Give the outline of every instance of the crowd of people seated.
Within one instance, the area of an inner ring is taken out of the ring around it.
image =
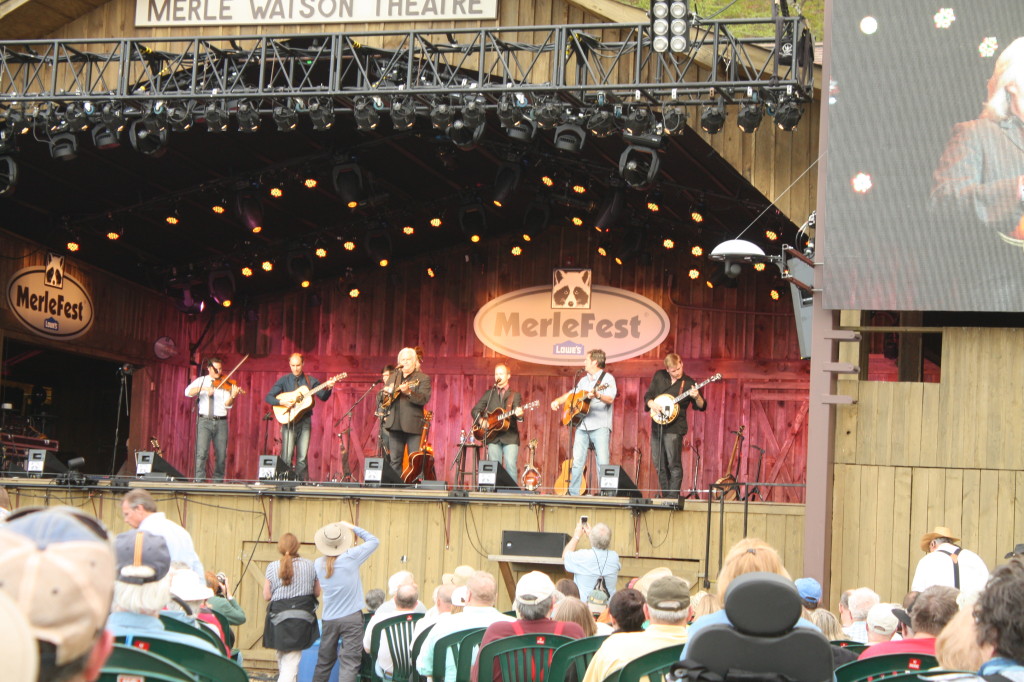
[[[516,583],[512,612],[497,610],[497,581],[492,573],[463,564],[431,583],[423,601],[416,575],[402,570],[391,576],[384,589],[364,590],[360,568],[381,544],[369,531],[341,521],[319,529],[313,540],[319,555],[314,562],[299,556],[300,539],[288,532],[278,538],[279,559],[267,565],[263,594],[267,603],[263,645],[277,652],[279,682],[296,682],[302,652],[319,642],[313,681],[326,682],[337,664],[339,682],[365,678],[367,662],[382,679],[504,680],[498,655],[512,637],[530,635],[553,651],[585,638],[593,638],[585,665],[565,672],[565,679],[603,682],[645,655],[671,650],[678,679],[725,679],[772,674],[790,680],[843,679],[843,671],[871,660],[886,663],[908,655],[945,670],[964,673],[957,679],[1024,680],[1024,559],[1015,548],[991,573],[978,556],[960,547],[951,529],[940,527],[922,537],[923,560],[909,595],[880,595],[867,586],[843,591],[833,613],[817,580],[807,577],[793,581],[775,548],[760,539],[746,537],[729,549],[712,591],[695,592],[687,581],[663,567],[621,582],[599,574],[557,582],[541,571],[526,572]],[[159,512],[151,494],[137,488],[125,495],[121,509],[129,530],[115,535],[91,515],[73,507],[15,508],[0,524],[0,645],[5,661],[5,680],[60,682],[96,681],[116,647],[137,646],[158,655],[176,645],[196,654],[182,659],[241,666],[231,627],[246,622],[226,575],[204,571],[186,530]],[[790,668],[764,655],[752,663],[741,649],[769,645],[786,646],[788,633],[796,633],[805,659],[824,651],[826,669]],[[467,676],[459,667],[465,655],[449,645],[464,635],[476,657]],[[529,679],[548,679],[542,671],[558,654],[532,659]],[[399,622],[411,636],[401,639],[379,635]],[[602,552],[612,552],[606,526],[596,536]],[[622,568],[605,555],[587,569]],[[566,562],[566,569],[585,565],[577,555]],[[770,670],[746,670],[746,665],[777,666]],[[589,532],[579,525],[577,542]]]

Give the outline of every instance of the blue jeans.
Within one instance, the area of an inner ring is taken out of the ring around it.
[[[281,457],[287,462],[291,461],[293,450],[295,453],[295,467],[296,479],[302,481],[308,480],[307,456],[310,439],[311,427],[311,419],[307,418],[288,425],[284,425],[282,429],[282,444]]]
[[[199,415],[197,419],[196,432],[196,446],[194,476],[194,480],[201,480],[206,478],[208,457],[211,443],[213,444],[215,457],[214,476],[214,481],[224,481],[226,461],[226,450],[228,438],[228,426],[227,419],[213,419]]]
[[[602,427],[590,431],[578,428],[576,432],[574,441],[572,466],[568,494],[573,495],[578,495],[581,487],[583,471],[589,446],[593,445],[598,466],[610,464],[610,435],[611,429],[607,427]]]
[[[517,461],[520,444],[510,444],[488,443],[487,448],[487,459],[494,461],[502,461],[505,469],[509,474],[513,481],[518,482],[517,473],[518,475]]]

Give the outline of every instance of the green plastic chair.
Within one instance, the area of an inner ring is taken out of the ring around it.
[[[910,672],[916,674],[937,666],[937,661],[934,656],[923,654],[913,654],[901,653],[873,657],[844,664],[835,670],[836,682],[854,682],[883,673],[897,673]]]
[[[157,679],[169,679],[187,682],[195,682],[196,676],[176,663],[155,653],[138,648],[119,644],[115,644],[101,671],[101,676],[109,673],[115,676],[121,674],[142,674],[148,679],[155,679],[151,676],[157,675]]]
[[[598,635],[571,641],[558,647],[555,652],[548,671],[548,680],[582,680],[589,664],[595,653],[607,637],[607,635]],[[575,679],[570,674],[571,670],[575,670]]]
[[[460,647],[463,640],[469,636],[479,635],[478,644],[486,628],[480,627],[454,632],[439,638],[434,645],[434,652],[431,676],[434,682],[457,682],[447,679],[447,660],[450,655],[457,668],[459,657]]]
[[[229,652],[226,649],[224,642],[214,633],[205,627],[196,625],[191,625],[171,616],[162,613],[159,617],[164,626],[165,630],[178,633],[186,634],[198,637],[213,645],[221,654],[228,656]]]
[[[867,644],[851,640],[834,640],[829,643],[859,654],[868,646]]]
[[[210,608],[210,612],[215,616],[223,631],[225,636],[225,644],[228,650],[234,649],[235,638],[235,634],[225,615]]]
[[[574,640],[573,638],[549,633],[530,633],[502,638],[489,643],[481,648],[478,657],[478,671],[479,679],[490,680],[496,663],[503,682],[544,682],[550,679],[548,675],[550,665],[555,649]]]
[[[604,682],[637,682],[647,676],[651,682],[661,682],[673,664],[679,660],[685,644],[678,644],[653,651],[631,661],[605,678]]]
[[[410,662],[412,643],[412,633],[415,623],[425,614],[412,612],[397,614],[381,621],[375,625],[371,634],[371,644],[370,648],[372,679],[378,682],[383,682],[383,678],[377,675],[375,663],[382,639],[386,642],[390,650],[394,666],[392,674],[393,682],[407,682],[415,667],[414,662]]]
[[[938,682],[941,680],[946,680],[947,676],[969,676],[972,680],[977,679],[977,671],[972,671],[950,670],[942,669],[925,672],[919,672],[903,673],[895,675],[888,675],[883,678],[884,682]]]
[[[182,678],[149,672],[143,674],[133,670],[112,668],[103,668],[99,677],[97,678],[99,682],[123,682],[124,679],[136,679],[142,675],[144,682],[179,682]],[[188,678],[193,681],[196,678]]]
[[[476,682],[471,680],[471,675],[473,664],[476,658],[478,650],[486,630],[486,628],[481,628],[475,631],[471,631],[463,637],[459,644],[457,660],[457,669],[456,682]]]
[[[146,650],[176,662],[179,666],[194,674],[199,682],[247,682],[249,678],[243,668],[226,657],[184,644],[157,639],[150,639],[143,635],[119,636],[115,641]]]
[[[411,654],[412,672],[409,678],[410,682],[422,682],[426,678],[420,675],[416,669],[416,662],[423,645],[435,625],[430,625],[419,634],[413,644]]]

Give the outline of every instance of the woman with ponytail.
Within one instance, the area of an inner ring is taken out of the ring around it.
[[[299,557],[300,542],[293,533],[285,533],[279,538],[278,549],[283,558],[268,565],[263,591],[264,599],[269,602],[264,632],[263,646],[276,650],[279,668],[278,682],[296,682],[302,651],[312,645],[319,636],[316,616],[317,600],[321,592],[313,564],[310,560]]]

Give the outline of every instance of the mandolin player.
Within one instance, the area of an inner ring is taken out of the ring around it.
[[[664,360],[665,369],[657,370],[645,395],[645,410],[652,413],[651,451],[663,497],[674,498],[679,496],[683,475],[681,457],[683,439],[688,429],[686,409],[691,406],[696,410],[702,411],[706,410],[706,402],[700,391],[695,388],[696,381],[684,373],[684,366],[679,354],[669,353]],[[653,416],[663,416],[654,410],[676,409],[677,415],[665,424],[659,423],[665,419],[654,420]],[[657,400],[664,395],[670,396],[672,400]],[[674,400],[685,393],[687,397],[680,401]]]
[[[518,480],[517,462],[520,443],[518,425],[523,419],[522,396],[518,391],[512,391],[509,386],[511,374],[506,364],[498,364],[494,371],[494,385],[486,391],[470,412],[478,431],[482,427],[485,434],[483,440],[487,450],[487,459],[501,462],[513,481]],[[488,434],[490,424],[488,419],[490,415],[500,416],[511,411],[511,418],[507,420],[508,428]]]
[[[303,367],[304,361],[301,353],[293,353],[289,358],[290,373],[280,377],[265,397],[265,403],[274,406],[292,407],[303,397],[297,393],[303,387],[310,398],[314,397],[324,401],[331,397],[331,388],[312,392],[321,382],[315,378],[304,373]],[[282,424],[282,442],[281,459],[290,463],[294,451],[296,480],[308,481],[308,472],[307,457],[311,432],[312,399],[310,408],[295,419]]]
[[[195,400],[197,409],[194,473],[194,480],[199,481],[206,479],[209,451],[212,443],[214,451],[214,482],[223,482],[225,475],[228,434],[227,415],[241,389],[236,383],[221,382],[221,375],[223,370],[222,361],[216,357],[210,357],[201,365],[207,373],[194,379],[185,389],[185,396]]]

